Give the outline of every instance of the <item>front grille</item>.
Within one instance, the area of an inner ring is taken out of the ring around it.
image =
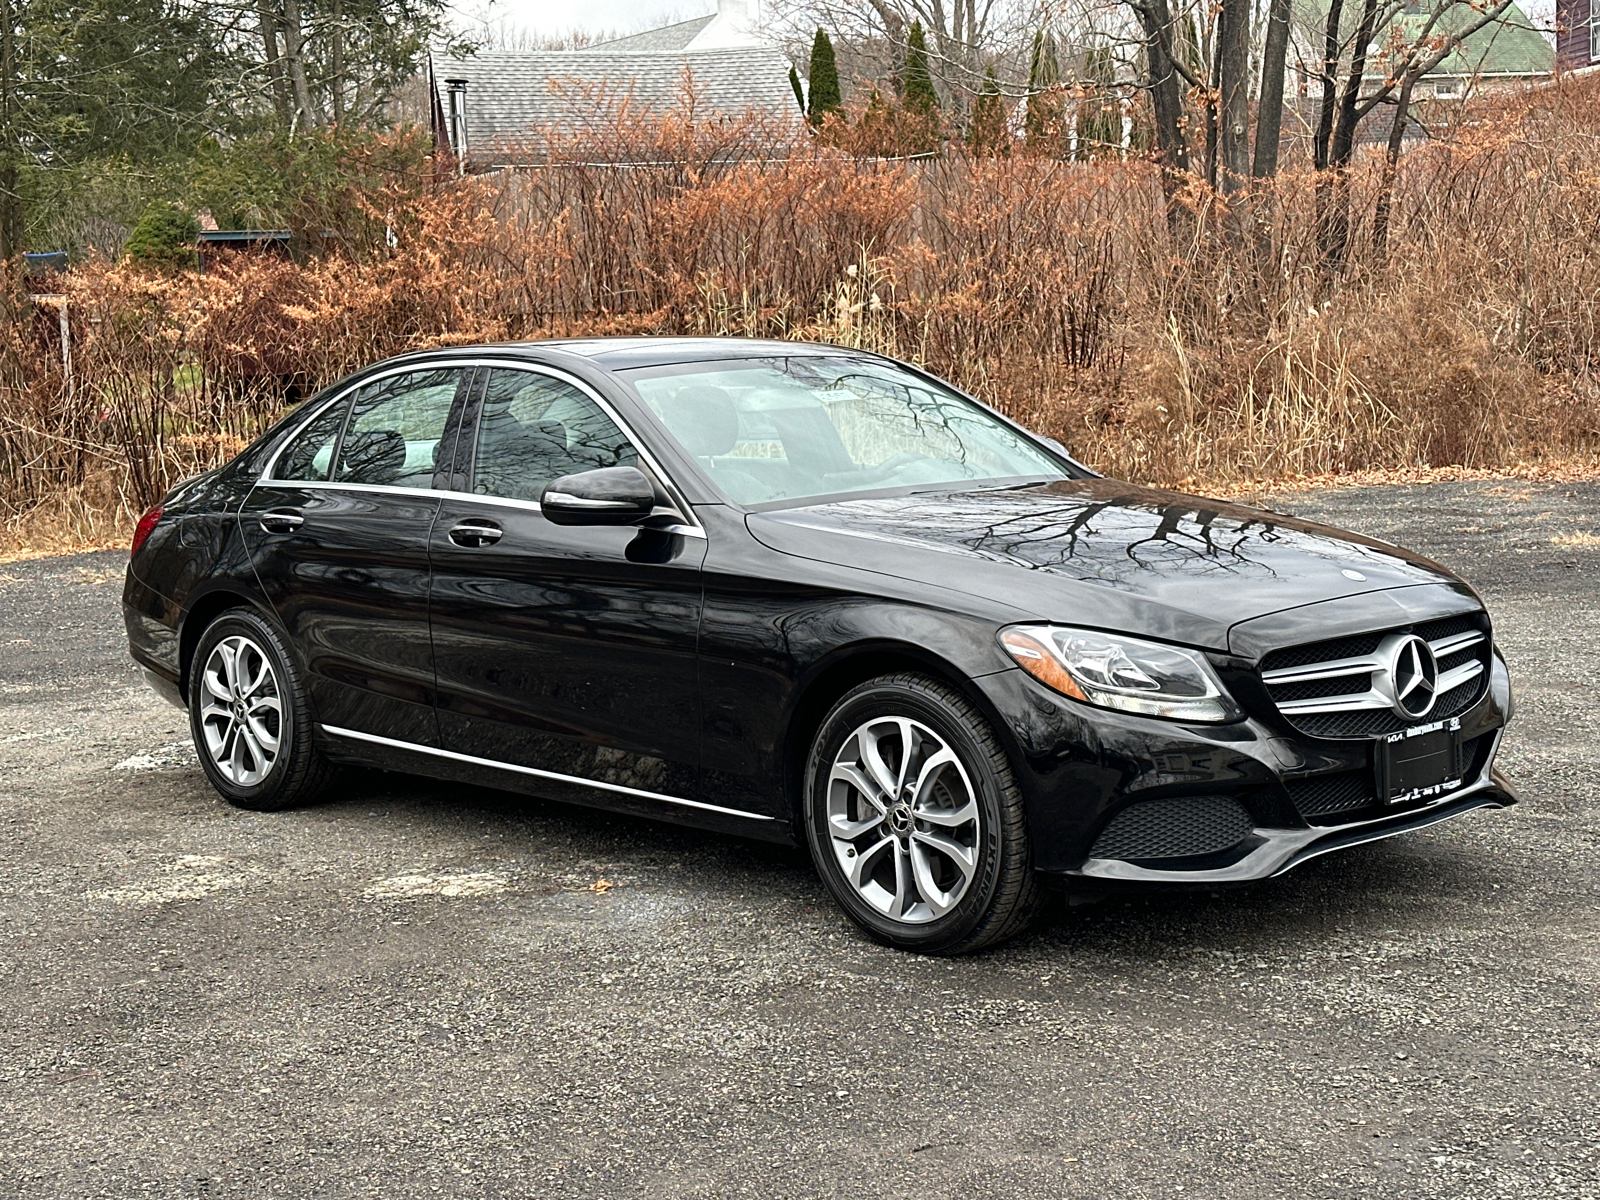
[[[1232,848],[1249,835],[1255,825],[1241,804],[1227,797],[1195,796],[1137,802],[1119,811],[1103,829],[1090,851],[1093,858],[1135,860],[1184,858],[1211,854]]]
[[[1479,611],[1365,634],[1314,642],[1272,651],[1261,660],[1262,679],[1281,715],[1301,733],[1324,739],[1369,739],[1401,731],[1410,725],[1428,723],[1458,715],[1478,700],[1487,685],[1490,673],[1491,642],[1487,615]],[[1382,692],[1393,651],[1378,652],[1387,638],[1412,632],[1430,644],[1438,667],[1439,692],[1431,710],[1418,721],[1400,716]]]
[[[1374,780],[1371,770],[1359,770],[1288,782],[1286,786],[1291,798],[1302,817],[1309,818],[1361,809],[1376,803]]]

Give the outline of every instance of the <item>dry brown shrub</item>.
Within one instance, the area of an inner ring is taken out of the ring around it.
[[[1355,253],[1337,276],[1325,270],[1317,237],[1318,177],[1294,166],[1252,198],[1259,248],[1230,245],[1214,196],[1191,187],[1182,219],[1169,222],[1153,165],[1140,161],[1072,164],[1037,155],[888,160],[864,157],[790,126],[631,112],[623,104],[577,132],[527,147],[531,166],[423,190],[408,180],[352,198],[376,225],[388,219],[398,244],[295,262],[243,254],[198,274],[154,275],[103,262],[74,269],[66,279],[75,360],[70,389],[62,371],[55,313],[15,300],[0,328],[0,512],[13,542],[59,527],[102,538],[179,477],[221,462],[287,403],[363,364],[410,347],[579,334],[690,333],[794,337],[862,347],[912,359],[984,396],[1113,475],[1197,487],[1354,472],[1485,471],[1594,455],[1600,447],[1600,78],[1501,99],[1477,109],[1452,140],[1411,149],[1401,161],[1387,246],[1377,246],[1371,218],[1383,176],[1375,159],[1358,162],[1350,177]]]

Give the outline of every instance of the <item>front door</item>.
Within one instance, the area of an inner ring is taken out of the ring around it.
[[[440,502],[433,488],[437,459],[450,450],[446,433],[454,406],[463,402],[472,368],[445,367],[390,374],[365,385],[325,409],[288,445],[245,502],[239,517],[260,585],[303,658],[316,717],[324,726],[428,746],[439,745],[433,705],[433,658],[429,630],[429,539]]]
[[[599,467],[640,464],[635,446],[590,394],[566,378],[525,369],[494,368],[485,391],[469,465],[473,497],[445,495],[432,531],[432,623],[442,747],[456,753],[610,787],[676,798],[695,796],[699,740],[696,649],[704,539],[624,528],[560,527],[544,519],[536,502],[546,484],[557,477]]]

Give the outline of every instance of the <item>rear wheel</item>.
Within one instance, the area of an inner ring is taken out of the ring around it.
[[[311,715],[298,670],[275,628],[255,612],[239,608],[223,614],[202,634],[193,659],[189,695],[192,738],[202,765],[211,784],[230,805],[258,811],[275,811],[311,802],[324,790],[333,770],[313,744]]]
[[[890,946],[932,954],[961,954],[1007,939],[1025,928],[1039,904],[1039,888],[1032,870],[1023,803],[1004,750],[982,714],[956,690],[924,675],[904,674],[871,680],[844,696],[825,717],[814,740],[806,774],[805,823],[813,859],[827,887],[847,913],[869,934]]]

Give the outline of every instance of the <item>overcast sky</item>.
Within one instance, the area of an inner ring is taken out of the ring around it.
[[[510,24],[539,34],[555,34],[577,29],[598,32],[631,33],[705,15],[715,11],[715,0],[494,0],[487,6],[491,19],[507,18]],[[484,10],[483,0],[455,0],[456,10],[470,17]]]
[[[632,33],[708,14],[716,10],[716,0],[453,0],[466,25],[476,25],[475,15],[487,11],[492,20],[505,19],[509,25],[539,34],[556,34],[578,29],[594,32]],[[1555,0],[1517,0],[1536,28],[1547,30],[1554,22]],[[759,21],[760,0],[749,0],[750,15]]]

